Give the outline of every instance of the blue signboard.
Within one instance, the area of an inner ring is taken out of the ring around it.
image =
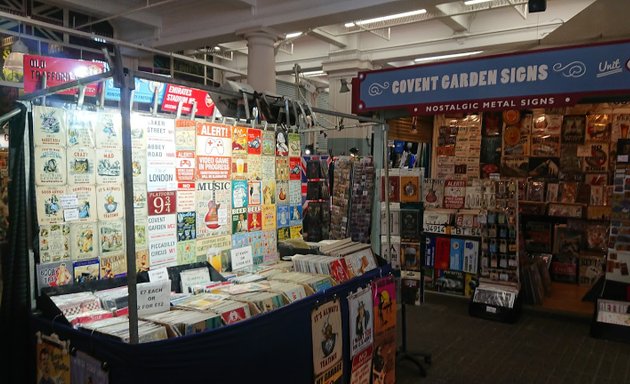
[[[135,79],[134,102],[143,103],[152,103],[154,96],[154,89],[158,86],[158,104],[161,105],[166,87],[166,83],[151,81],[144,79],[136,78]],[[105,83],[105,100],[112,101],[120,101],[120,89],[115,87],[112,78],[108,78]]]
[[[617,42],[605,44],[537,51],[445,63],[363,72],[354,81],[359,84],[358,92],[353,95],[353,112],[358,113],[383,109],[408,108],[412,113],[425,114],[459,111],[505,109],[515,108],[520,109],[569,105],[577,103],[581,97],[591,94],[630,92],[630,42]]]

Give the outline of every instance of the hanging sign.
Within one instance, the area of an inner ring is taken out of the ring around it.
[[[46,77],[46,87],[50,87],[59,85],[104,72],[104,63],[70,59],[30,55],[25,55],[23,60],[24,66],[24,91],[26,94],[35,92],[37,90],[41,89],[42,78]],[[94,83],[87,86],[85,95],[91,97],[97,96],[98,90],[98,84]],[[78,93],[78,88],[74,88],[57,93],[65,95],[73,95]]]
[[[311,315],[313,356],[315,383],[320,384],[336,383],[341,381],[343,376],[343,371],[342,348],[343,342],[341,312],[339,300],[333,300],[314,308]]]
[[[164,93],[161,107],[164,112],[176,112],[180,101],[183,103],[182,108],[182,113],[191,113],[193,101],[196,101],[196,116],[212,116],[215,105],[208,92],[201,90],[178,85],[168,84]]]
[[[133,96],[133,101],[140,103],[153,103],[155,91],[157,88],[158,103],[162,103],[166,87],[167,84],[134,77],[135,85]],[[114,82],[112,78],[110,78],[105,81],[105,100],[112,101],[120,101],[120,89],[114,86]]]
[[[353,113],[360,113],[383,109],[406,108],[413,114],[430,114],[454,112],[511,109],[548,108],[575,104],[586,95],[627,92],[630,88],[630,41],[527,52],[510,55],[502,55],[450,62],[442,64],[432,64],[363,72],[354,80]]]

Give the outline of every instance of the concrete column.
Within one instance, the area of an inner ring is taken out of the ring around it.
[[[248,51],[247,82],[255,90],[259,92],[276,93],[275,50],[274,43],[280,38],[280,34],[268,28],[259,28],[251,30],[236,32],[247,40]]]

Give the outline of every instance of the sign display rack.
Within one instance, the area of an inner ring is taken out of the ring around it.
[[[244,91],[236,92],[201,85],[136,71],[123,68],[119,48],[115,48],[114,62],[109,62],[111,70],[49,87],[42,81],[41,88],[21,98],[21,102],[28,103],[38,99],[45,105],[46,101],[46,96],[79,88],[78,107],[81,109],[87,87],[112,79],[114,86],[120,89],[119,95],[120,99],[119,107],[122,119],[122,142],[123,146],[122,161],[125,199],[125,228],[127,271],[127,282],[129,293],[129,314],[130,344],[138,343],[138,332],[137,293],[136,289],[137,277],[135,246],[133,186],[131,119],[131,110],[133,102],[133,92],[137,79],[153,82],[166,83],[200,90],[221,98],[236,100],[246,99],[252,96]],[[380,120],[316,108],[311,108],[309,104],[303,106],[302,102],[289,100],[284,97],[281,107],[288,103],[299,106],[299,110],[309,110],[313,112],[378,124]],[[7,120],[19,112],[11,111],[0,118]],[[195,117],[196,110],[195,102],[191,109],[191,118]],[[153,114],[157,111],[154,102]],[[178,117],[182,109],[178,107]],[[248,116],[257,114],[248,112]]]

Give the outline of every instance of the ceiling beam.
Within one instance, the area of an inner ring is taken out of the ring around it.
[[[154,28],[162,28],[162,17],[148,12],[140,11],[129,12],[129,7],[111,1],[95,0],[48,0],[48,2],[57,6],[74,10],[98,17],[109,17],[113,15],[117,15],[122,19],[127,19],[132,21],[150,26]]]
[[[308,35],[330,44],[334,45],[340,48],[344,48],[348,45],[342,39],[331,34],[327,32],[320,28],[314,28],[308,32]]]
[[[443,16],[447,17],[440,17],[439,20],[448,26],[455,32],[463,32],[468,30],[472,21],[472,14],[461,14],[465,9],[461,3],[444,3],[429,7],[428,10],[435,14],[436,17]],[[455,16],[448,16],[453,15]]]

